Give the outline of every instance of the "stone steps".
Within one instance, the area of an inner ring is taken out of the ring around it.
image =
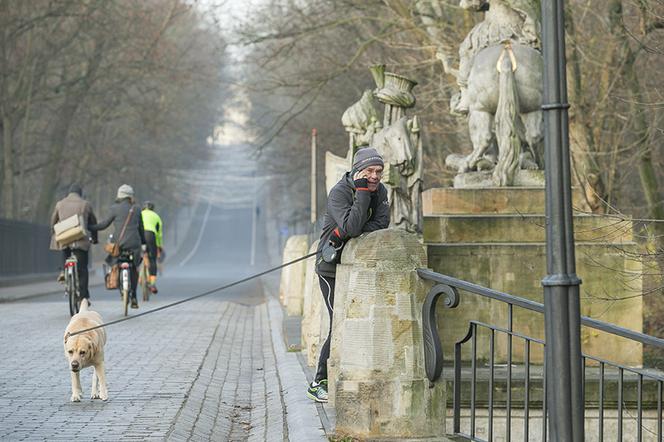
[[[586,367],[585,397],[586,408],[598,407],[600,396],[600,379],[598,367]],[[511,389],[512,393],[511,403],[513,408],[523,408],[525,396],[525,371],[523,365],[513,364]],[[604,408],[617,408],[619,381],[617,369],[606,367],[604,377]],[[531,409],[541,408],[543,399],[542,378],[542,366],[531,366],[529,385],[529,405]],[[494,368],[494,407],[505,408],[507,397],[507,367],[503,365]],[[488,406],[490,370],[487,366],[477,367],[476,398],[476,407],[481,408]],[[623,377],[623,397],[624,407],[633,408],[637,405],[638,375],[631,372],[625,371]],[[644,409],[657,409],[658,389],[657,381],[644,377],[642,392],[642,402]],[[471,390],[471,378],[472,372],[469,366],[462,368],[461,407],[466,408],[470,406]],[[442,377],[448,392],[448,407],[453,405],[454,384],[453,380],[454,370],[450,365],[443,368]],[[664,373],[657,371],[652,371],[653,375],[664,379]]]

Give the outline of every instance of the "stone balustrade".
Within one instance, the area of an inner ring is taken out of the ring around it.
[[[347,243],[337,270],[331,352],[328,363],[330,403],[334,405],[336,412],[336,433],[362,439],[439,437],[445,433],[445,388],[443,382],[432,386],[425,376],[421,316],[422,305],[428,287],[416,274],[416,269],[427,265],[426,251],[418,236],[399,229],[388,229],[369,233]]]
[[[301,261],[281,269],[281,275],[279,297],[282,304],[286,308],[288,315],[302,315],[303,302],[305,267],[305,261]],[[289,262],[299,258],[307,254],[308,246],[308,235],[295,235],[288,238],[284,248],[283,257],[283,263]]]

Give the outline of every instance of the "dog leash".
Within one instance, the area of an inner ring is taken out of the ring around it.
[[[129,316],[105,323],[92,327],[71,333],[67,333],[64,338],[65,342],[71,337],[80,334],[111,325],[117,324],[129,320],[138,318],[142,316],[160,311],[196,299],[221,291],[259,277],[309,258],[318,254],[320,252],[316,251],[289,262],[248,277],[223,286],[216,288],[210,290],[194,296],[144,312],[131,316]]]

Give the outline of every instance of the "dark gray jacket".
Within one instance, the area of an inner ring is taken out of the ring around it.
[[[319,252],[328,244],[335,229],[339,229],[339,235],[344,244],[348,239],[357,237],[364,233],[386,228],[389,226],[389,206],[387,194],[387,190],[383,184],[379,183],[377,190],[373,192],[362,190],[356,190],[349,171],[342,178],[331,190],[328,196],[327,211],[323,220],[323,228],[318,247]],[[338,250],[336,263],[325,263],[319,253],[316,263],[316,271],[320,276],[335,277],[337,264],[340,260],[342,250]]]
[[[114,226],[114,238],[116,242],[120,240],[119,244],[121,249],[134,251],[132,252],[140,251],[141,245],[145,243],[144,227],[142,222],[141,209],[136,205],[132,204],[128,198],[125,198],[112,205],[110,209],[110,215],[104,220],[93,226],[88,226],[92,230],[103,230],[109,227],[112,222]],[[119,238],[126,219],[132,206],[134,210],[128,222],[123,238]]]

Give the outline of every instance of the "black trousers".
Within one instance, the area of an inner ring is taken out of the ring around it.
[[[152,276],[157,276],[157,252],[156,237],[154,232],[145,230],[146,247],[149,260],[149,274]]]
[[[315,378],[316,383],[328,377],[327,368],[327,362],[329,358],[333,311],[334,300],[335,278],[318,275],[319,277],[319,282],[325,304],[329,313],[330,324],[327,337],[325,342],[321,349],[319,357],[317,370]]]
[[[135,298],[136,296],[138,284],[139,274],[138,269],[138,265],[140,265],[140,261],[139,263],[135,263],[133,264],[135,265],[131,266],[130,277],[130,297]]]
[[[89,298],[89,294],[88,283],[89,279],[88,266],[88,251],[77,249],[72,249],[68,247],[62,250],[62,256],[63,270],[66,259],[69,258],[72,253],[77,259],[77,270],[79,281],[80,294],[82,298]]]

